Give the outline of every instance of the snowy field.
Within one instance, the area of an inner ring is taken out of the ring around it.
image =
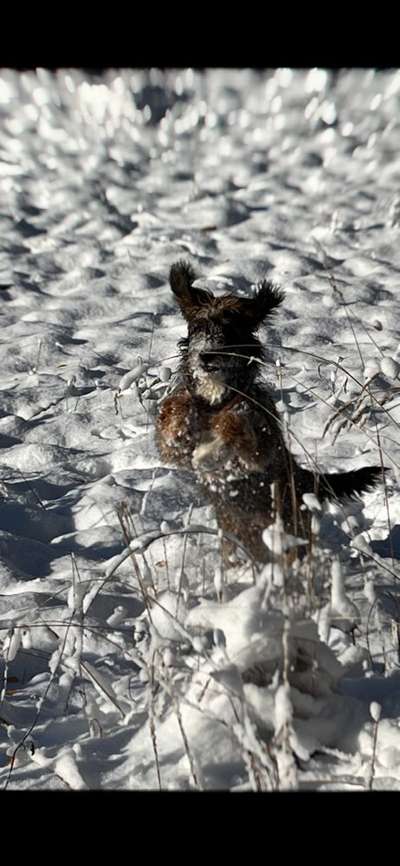
[[[400,380],[400,122],[400,72],[351,71],[282,71],[110,71],[99,77],[76,71],[0,72],[0,291],[1,295],[0,376],[0,785],[2,789],[336,790],[400,789]],[[259,372],[276,394],[291,449],[305,466],[310,455],[327,472],[378,464],[387,466],[386,483],[347,508],[306,503],[313,512],[313,550],[305,562],[290,564],[285,552],[288,541],[275,527],[273,562],[261,569],[245,560],[224,572],[213,511],[195,487],[191,473],[162,465],[154,444],[154,422],[159,400],[170,389],[178,362],[177,342],[186,332],[168,286],[168,269],[179,257],[191,261],[204,287],[247,294],[265,275],[281,284],[287,297],[272,326],[260,332],[269,359]]]

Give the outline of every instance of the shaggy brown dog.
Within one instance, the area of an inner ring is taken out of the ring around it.
[[[180,342],[182,360],[180,368],[181,384],[162,402],[157,424],[158,447],[165,462],[192,469],[215,507],[218,524],[226,532],[236,537],[259,562],[267,562],[268,552],[262,540],[262,531],[274,520],[277,507],[289,531],[308,537],[309,523],[304,510],[300,510],[303,493],[314,492],[322,498],[339,498],[361,493],[374,485],[381,475],[380,467],[366,467],[357,471],[327,475],[314,473],[298,466],[286,446],[276,408],[265,386],[256,382],[257,360],[263,357],[262,347],[255,334],[261,324],[283,300],[284,296],[280,289],[266,280],[260,283],[253,299],[229,294],[215,298],[211,292],[193,286],[196,276],[190,264],[181,260],[170,268],[170,285],[188,325],[188,337]],[[272,502],[271,485],[275,481],[276,501]]]

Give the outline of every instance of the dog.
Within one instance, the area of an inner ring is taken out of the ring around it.
[[[227,294],[216,298],[210,291],[195,287],[196,274],[189,262],[181,260],[172,265],[169,276],[170,286],[188,326],[188,336],[180,341],[181,359],[179,371],[180,382],[172,393],[162,401],[156,424],[156,437],[162,461],[193,470],[201,487],[215,508],[217,522],[221,530],[239,541],[257,562],[268,562],[269,554],[262,538],[263,530],[271,524],[279,513],[288,532],[310,536],[310,515],[301,507],[303,494],[314,493],[321,499],[339,499],[360,494],[374,487],[382,473],[381,467],[374,466],[337,474],[320,474],[299,466],[286,445],[275,404],[265,385],[257,380],[258,364],[264,353],[256,332],[285,299],[280,287],[265,279],[257,285],[255,294],[251,298]],[[229,562],[233,546],[227,541],[223,558]]]

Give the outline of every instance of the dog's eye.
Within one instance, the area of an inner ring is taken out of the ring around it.
[[[189,332],[189,337],[192,337],[199,334],[204,330],[200,324],[191,324],[189,327],[188,334]]]

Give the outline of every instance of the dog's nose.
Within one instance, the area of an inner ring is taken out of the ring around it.
[[[200,352],[199,355],[200,361],[203,366],[205,370],[217,369],[220,367],[221,363],[220,355],[219,357],[215,352]]]

